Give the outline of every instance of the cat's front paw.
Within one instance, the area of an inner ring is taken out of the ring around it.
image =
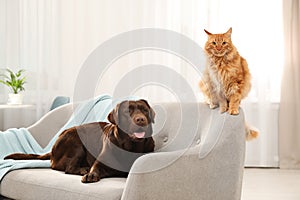
[[[239,114],[239,110],[237,109],[229,109],[228,112],[230,115],[238,115]]]
[[[218,107],[218,105],[216,104],[210,103],[209,105],[210,109],[214,109]]]
[[[220,107],[219,111],[221,114],[227,111],[228,109],[228,105],[227,101],[221,101],[219,105],[220,105]]]
[[[220,106],[220,110],[219,111],[221,114],[227,111],[228,109],[228,107],[226,106]]]
[[[84,183],[88,183],[97,182],[101,179],[100,178],[99,174],[94,172],[90,172],[90,173],[85,174],[82,178],[81,182]]]

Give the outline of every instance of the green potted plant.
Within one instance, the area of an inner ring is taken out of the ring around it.
[[[12,93],[9,94],[8,103],[9,104],[22,104],[23,97],[22,94],[18,93],[25,90],[24,86],[26,78],[23,74],[25,71],[26,70],[22,69],[15,73],[11,70],[7,68],[6,70],[5,68],[6,73],[0,75],[2,77],[0,80],[0,82],[9,87],[12,92]],[[8,72],[8,76],[7,74]]]

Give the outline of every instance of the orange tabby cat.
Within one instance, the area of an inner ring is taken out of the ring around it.
[[[250,78],[250,74],[246,60],[240,56],[236,48],[232,43],[231,38],[232,29],[230,28],[226,33],[222,34],[213,34],[205,30],[208,36],[208,40],[205,45],[205,50],[207,57],[208,63],[203,75],[203,78],[200,82],[200,88],[206,97],[211,108],[215,108],[219,105],[221,113],[228,111],[229,114],[235,115],[239,114],[238,108],[239,109],[240,102],[249,92],[251,87]]]
[[[251,86],[250,81],[251,77],[246,60],[240,56],[236,48],[231,40],[232,27],[226,33],[220,34],[213,34],[204,29],[208,36],[208,39],[205,45],[205,50],[207,57],[207,65],[203,75],[203,77],[199,84],[199,86],[206,98],[207,102],[212,109],[219,106],[220,112],[223,113],[227,111],[230,115],[235,115],[239,114],[239,108],[241,100],[246,97],[250,90]],[[257,137],[257,132],[252,130],[247,127],[246,130],[250,133],[253,137]]]

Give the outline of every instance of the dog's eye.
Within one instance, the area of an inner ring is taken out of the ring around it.
[[[149,112],[148,109],[143,109],[143,112],[147,114]]]

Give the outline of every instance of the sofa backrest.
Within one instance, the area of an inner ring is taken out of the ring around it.
[[[33,136],[36,140],[42,147],[46,147],[46,146],[49,142],[55,135],[64,125],[69,119],[71,117],[74,110],[74,105],[71,103],[61,106],[56,108],[45,115],[39,120],[28,128],[28,129]]]
[[[208,129],[210,125],[211,115],[211,111],[208,106],[201,103],[160,103],[153,106],[156,113],[154,128],[155,151],[171,151],[185,149],[196,145],[201,142],[201,137]]]
[[[200,143],[202,134],[206,133],[211,123],[211,111],[208,106],[201,103],[157,103],[151,105],[156,113],[155,120],[153,127],[154,132],[153,135],[155,142],[155,151],[173,151],[188,148]],[[29,130],[42,147],[45,147],[51,139],[57,132],[68,120],[72,114],[74,108],[72,104],[67,104],[56,109],[48,113],[36,123],[28,128]]]

